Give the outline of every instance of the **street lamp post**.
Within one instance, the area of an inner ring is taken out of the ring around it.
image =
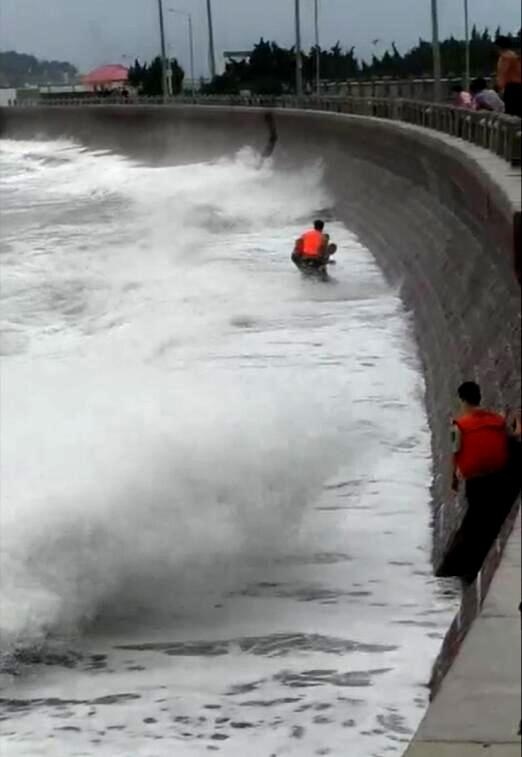
[[[207,12],[208,26],[209,48],[209,64],[211,79],[214,79],[216,75],[216,67],[215,52],[214,41],[213,20],[211,0],[207,0]]]
[[[190,54],[191,85],[192,97],[195,98],[195,85],[194,42],[192,15],[191,13],[177,9],[169,8],[169,12],[187,17],[188,23],[189,44]]]
[[[321,58],[320,43],[319,20],[319,0],[315,0],[314,9],[315,30],[316,64],[316,89],[317,97],[320,97],[321,93]]]
[[[434,93],[435,101],[440,102],[442,93],[441,88],[442,71],[441,56],[439,33],[438,0],[431,0],[432,26],[433,68],[434,66]]]
[[[194,53],[194,38],[193,29],[192,16],[189,12],[188,17],[189,39],[190,59],[191,79],[191,83],[192,97],[195,98],[195,76]]]
[[[303,91],[302,64],[301,37],[300,0],[295,0],[295,18],[296,52],[296,91],[297,97],[302,97]]]
[[[164,102],[166,102],[169,94],[168,79],[168,72],[166,52],[165,33],[163,5],[162,0],[158,0],[159,25],[160,29],[161,50],[162,68],[162,93]]]
[[[465,56],[465,81],[466,91],[469,91],[471,80],[471,58],[470,41],[469,18],[469,0],[464,0],[465,28],[465,45],[466,49]]]

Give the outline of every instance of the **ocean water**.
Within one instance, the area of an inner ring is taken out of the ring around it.
[[[123,155],[87,149],[70,141],[0,142],[2,424],[0,429],[1,539],[0,637],[4,672],[1,679],[2,754],[119,757],[180,755],[389,757],[403,753],[427,706],[429,673],[455,608],[454,588],[433,578],[430,565],[430,441],[423,401],[424,387],[407,314],[360,241],[338,221],[319,164],[284,173],[246,148],[231,159],[191,165],[143,165]],[[328,284],[302,279],[288,260],[293,241],[319,212],[329,219],[328,229],[339,246],[338,263]]]

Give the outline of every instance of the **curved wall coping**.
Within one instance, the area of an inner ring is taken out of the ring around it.
[[[467,141],[486,148],[515,165],[521,165],[521,143],[522,133],[520,119],[500,113],[467,110],[448,103],[438,103],[412,99],[396,96],[375,96],[374,92],[356,96],[348,95],[309,96],[299,97],[288,95],[282,97],[253,95],[247,96],[203,96],[193,97],[179,96],[165,100],[161,97],[135,98],[110,97],[102,98],[46,97],[14,103],[14,107],[32,107],[43,103],[53,106],[105,107],[110,104],[129,105],[159,104],[165,106],[188,104],[193,105],[232,105],[238,107],[289,108],[370,116],[418,125],[463,138]]]

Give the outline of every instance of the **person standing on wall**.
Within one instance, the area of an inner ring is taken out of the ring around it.
[[[500,54],[497,67],[497,87],[504,100],[505,104],[506,114],[522,118],[522,65],[520,54],[512,49],[511,41],[508,37],[500,35],[495,39],[495,44]]]
[[[520,451],[520,421],[510,424],[506,416],[482,408],[482,395],[480,387],[475,382],[467,381],[458,388],[458,395],[461,405],[461,412],[452,422],[453,464],[453,491],[458,494],[461,482],[465,482],[465,490],[468,508],[462,524],[449,550],[439,575],[456,575],[471,583],[476,577],[513,506],[521,488]]]

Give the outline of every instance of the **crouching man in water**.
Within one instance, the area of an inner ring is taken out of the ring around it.
[[[459,387],[458,394],[462,407],[462,412],[453,422],[452,429],[453,455],[453,489],[457,494],[461,481],[465,481],[465,492],[468,505],[467,513],[444,562],[440,575],[456,575],[471,583],[475,579],[513,506],[521,487],[521,481],[519,464],[520,428],[518,423],[510,429],[505,416],[481,408],[481,388],[474,382],[466,382]]]
[[[312,269],[318,270],[326,273],[326,268],[330,257],[337,249],[335,245],[330,244],[330,236],[324,232],[325,223],[321,220],[315,220],[313,229],[304,233],[296,242],[292,256],[292,260],[299,270],[304,271]]]

